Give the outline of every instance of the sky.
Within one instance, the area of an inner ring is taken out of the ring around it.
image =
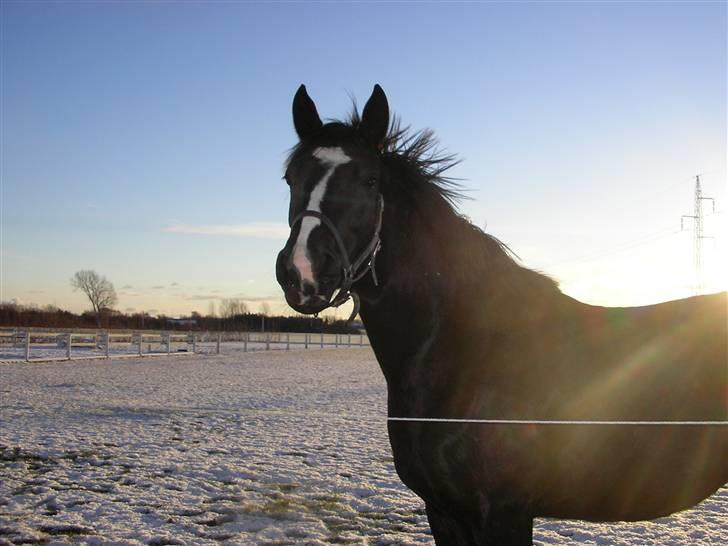
[[[275,280],[274,261],[287,236],[288,188],[281,178],[286,151],[296,143],[290,112],[293,93],[304,82],[322,117],[345,117],[354,97],[363,105],[376,82],[383,86],[392,109],[412,129],[433,128],[443,148],[464,160],[451,173],[461,178],[468,197],[458,208],[474,222],[507,243],[527,266],[552,275],[568,295],[599,305],[639,305],[688,296],[697,290],[691,219],[680,232],[680,216],[693,214],[694,176],[700,173],[704,195],[715,198],[715,214],[706,199],[703,248],[703,291],[725,290],[728,277],[726,234],[726,2],[518,2],[514,3],[360,2],[3,2],[0,6],[0,299],[81,311],[89,307],[83,295],[72,290],[69,280],[76,270],[94,269],[115,283],[121,311],[172,314],[206,313],[223,298],[243,298],[251,310],[290,314]]]

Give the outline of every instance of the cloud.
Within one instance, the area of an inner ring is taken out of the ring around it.
[[[241,294],[239,295],[235,295],[234,298],[249,302],[262,302],[278,300],[282,298],[279,296],[246,296]]]
[[[220,300],[228,298],[249,302],[266,302],[282,300],[282,296],[246,296],[240,293],[229,296],[220,295],[219,291],[215,291],[211,293],[204,293],[184,295],[183,300],[193,301]]]
[[[103,206],[99,203],[90,201],[83,204],[79,211],[80,215],[87,218],[98,218],[102,216],[106,207]]]
[[[274,239],[284,240],[288,238],[291,229],[285,224],[281,223],[264,222],[262,223],[234,224],[174,224],[161,229],[166,233],[195,234],[215,236],[225,236],[251,238]]]
[[[160,290],[165,288],[165,286],[163,285],[156,285],[151,288],[155,290]]]
[[[127,284],[123,286],[122,285],[121,290],[126,290],[133,289],[133,286],[128,284]]]
[[[183,299],[192,301],[215,300],[220,299],[220,294],[195,294],[193,295],[188,295],[183,297]]]

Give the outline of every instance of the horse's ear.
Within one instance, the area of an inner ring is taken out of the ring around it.
[[[298,89],[294,97],[292,109],[295,129],[301,141],[303,141],[309,138],[321,128],[322,123],[314,103],[307,93],[305,86],[302,84]]]
[[[371,96],[364,107],[360,126],[360,130],[363,132],[366,139],[380,149],[383,145],[389,126],[389,110],[387,98],[382,88],[376,83]]]

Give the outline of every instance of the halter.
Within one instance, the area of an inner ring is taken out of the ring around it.
[[[378,218],[373,237],[363,251],[353,263],[349,260],[348,252],[339,231],[331,220],[320,212],[312,210],[304,210],[295,217],[291,224],[291,229],[304,218],[309,216],[319,219],[329,230],[333,235],[338,247],[339,253],[343,263],[343,269],[342,282],[335,297],[329,302],[325,308],[338,307],[350,299],[354,299],[354,309],[348,320],[350,322],[358,314],[359,302],[357,295],[351,292],[351,286],[371,271],[374,285],[378,287],[378,280],[375,269],[375,263],[376,257],[381,247],[380,235],[384,205],[382,197],[380,193],[378,200],[379,209]]]

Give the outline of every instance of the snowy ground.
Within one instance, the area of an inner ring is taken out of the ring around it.
[[[65,362],[0,364],[0,545],[9,544],[303,544],[432,544],[422,502],[402,485],[394,472],[386,430],[384,382],[369,349],[313,350],[290,351]],[[728,544],[728,489],[724,489],[693,510],[653,522],[616,525],[540,520],[535,529],[535,544],[648,545],[686,546]]]

